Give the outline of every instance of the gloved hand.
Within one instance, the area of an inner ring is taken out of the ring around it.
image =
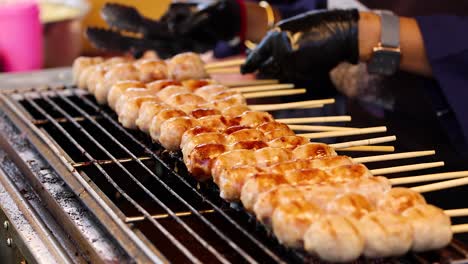
[[[192,51],[201,53],[212,49],[219,40],[231,40],[239,33],[241,22],[240,6],[236,0],[214,0],[212,1],[201,1],[175,2],[171,4],[168,10],[159,21],[153,20],[142,16],[135,8],[116,4],[106,4],[101,12],[105,22],[118,31],[113,31],[88,27],[87,36],[98,48],[122,51],[131,51],[135,53],[142,53],[147,50],[155,50],[160,57],[169,57],[181,52]],[[143,38],[135,38],[122,35],[118,30],[123,30],[142,34]]]
[[[272,30],[248,56],[245,64],[241,66],[241,73],[249,73],[258,70],[262,75],[292,82],[303,81],[310,81],[316,79],[323,79],[323,76],[328,76],[328,72],[339,63],[346,61],[354,64],[358,62],[359,55],[358,42],[358,26],[359,14],[356,9],[346,10],[313,11],[281,21],[277,25],[276,29]]]
[[[177,36],[188,36],[195,37],[201,41],[204,37],[208,41],[213,40],[217,41],[222,40],[227,41],[232,39],[240,32],[241,22],[240,6],[236,0],[213,0],[209,1],[201,1],[175,2],[171,4],[168,10],[162,17],[161,22],[167,24],[170,31]]]

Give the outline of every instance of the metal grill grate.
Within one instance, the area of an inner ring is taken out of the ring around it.
[[[239,206],[233,206],[220,199],[218,191],[212,183],[200,184],[190,177],[179,157],[166,152],[160,145],[151,142],[147,136],[139,132],[126,130],[117,123],[114,113],[110,109],[98,106],[94,99],[81,91],[71,88],[54,90],[29,91],[25,93],[10,93],[2,98],[13,107],[20,106],[22,115],[29,120],[32,126],[40,129],[58,147],[59,155],[64,156],[70,168],[106,197],[106,201],[117,217],[127,225],[136,235],[132,239],[138,239],[149,249],[157,252],[170,262],[221,263],[236,263],[319,262],[314,258],[301,251],[284,248],[261,226]],[[402,258],[370,261],[377,263],[464,261],[467,254],[463,246],[454,242],[447,249],[422,255],[409,255]],[[362,259],[357,262],[371,262]]]

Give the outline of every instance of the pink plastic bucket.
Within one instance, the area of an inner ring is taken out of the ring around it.
[[[39,9],[38,4],[34,1],[10,1],[0,0],[0,62],[2,71],[23,71],[41,69],[43,62],[43,50],[42,27],[39,17]]]

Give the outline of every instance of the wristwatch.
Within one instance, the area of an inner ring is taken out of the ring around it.
[[[390,11],[385,10],[375,12],[381,16],[381,39],[378,45],[373,48],[373,53],[367,67],[369,73],[372,73],[384,75],[393,75],[399,68],[401,55],[400,46],[400,32],[399,17],[395,15]]]

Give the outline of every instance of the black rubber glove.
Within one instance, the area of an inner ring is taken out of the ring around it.
[[[357,10],[346,10],[313,11],[284,20],[279,22],[275,30],[269,32],[256,48],[249,54],[245,63],[241,68],[241,73],[249,73],[258,70],[261,75],[288,81],[312,81],[316,79],[323,79],[324,75],[328,76],[328,72],[334,67],[341,62],[347,61],[354,64],[358,62],[359,55],[358,42],[358,26],[359,14]]]
[[[191,51],[202,53],[214,48],[217,42],[221,40],[232,40],[240,30],[241,21],[240,8],[236,0],[218,0],[214,1],[191,1],[171,4],[168,10],[160,21],[152,20],[141,15],[135,8],[113,3],[106,4],[100,12],[106,22],[113,30],[109,30],[94,28],[88,28],[87,35],[91,42],[99,48],[120,51],[130,51],[136,54],[140,54],[147,50],[155,50],[160,57],[166,58],[182,52]],[[143,38],[133,38],[120,33],[121,30],[143,34]]]
[[[208,38],[207,42],[214,38],[216,41],[223,40],[227,41],[233,39],[240,31],[241,20],[240,7],[236,0],[213,0],[209,1],[198,1],[178,2],[171,4],[168,10],[160,21],[168,25],[169,30],[177,36],[187,36],[196,37],[201,40],[203,37]]]

